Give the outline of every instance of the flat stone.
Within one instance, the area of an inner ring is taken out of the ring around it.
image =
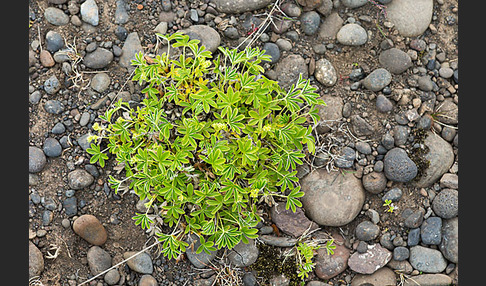
[[[403,37],[416,37],[425,32],[432,20],[433,8],[433,0],[395,0],[387,5],[387,19],[394,24],[394,26]]]
[[[351,168],[356,158],[356,153],[354,149],[347,146],[340,151],[339,156],[335,161],[335,166],[339,168]]]
[[[109,253],[105,250],[100,247],[95,245],[95,246],[90,247],[90,248],[87,253],[87,259],[91,274],[93,275],[97,275],[102,272],[108,269],[112,266],[112,259]]]
[[[324,101],[326,105],[317,105],[318,113],[320,118],[317,124],[316,129],[317,133],[321,134],[329,132],[332,128],[336,126],[343,116],[343,100],[341,97],[332,95],[329,93],[319,97]]]
[[[94,182],[94,177],[86,171],[82,169],[78,169],[71,171],[68,175],[68,184],[71,189],[76,190],[84,189],[90,185]]]
[[[54,75],[53,75],[47,79],[44,83],[44,89],[49,95],[53,95],[58,92],[61,88],[60,82],[59,82],[58,78]]]
[[[228,254],[228,259],[237,267],[246,267],[252,264],[258,259],[259,251],[255,244],[255,242],[253,239],[249,239],[249,243],[247,245],[242,241],[237,244]]]
[[[82,238],[91,244],[96,245],[101,245],[105,243],[107,239],[107,233],[105,229],[99,220],[94,216],[89,214],[85,214],[77,218],[74,222],[72,227],[74,232]]]
[[[385,95],[381,94],[380,93],[377,97],[376,102],[376,106],[378,111],[383,113],[387,113],[393,110],[393,104]]]
[[[325,59],[326,58],[321,58],[316,62],[315,73],[314,75],[317,80],[322,84],[327,87],[329,87],[334,86],[337,81],[337,74],[336,70],[329,60]]]
[[[422,241],[424,244],[433,245],[438,245],[441,243],[442,237],[441,233],[442,223],[442,219],[439,217],[429,217],[422,223],[421,228],[421,237]]]
[[[403,192],[400,188],[396,187],[394,188],[393,188],[388,191],[383,195],[382,200],[384,203],[386,200],[390,200],[393,202],[398,202],[401,198],[403,194]]]
[[[36,245],[30,241],[28,242],[29,246],[29,278],[31,278],[35,276],[40,276],[44,269],[44,260],[42,252],[38,249]]]
[[[442,177],[451,167],[454,161],[454,155],[453,151],[452,146],[439,135],[431,131],[427,131],[427,136],[424,141],[424,145],[428,146],[429,152],[424,156],[424,160],[428,161],[429,165],[427,169],[425,169],[424,173],[418,180],[414,182],[414,185],[419,188],[424,188],[429,187]]]
[[[396,285],[396,276],[394,271],[387,267],[383,267],[370,275],[362,274],[356,274],[353,278],[352,283],[351,281],[351,286],[363,286],[367,285],[380,286]]]
[[[422,275],[418,275],[409,277],[409,279],[405,279],[403,286],[418,286],[416,285],[425,286],[447,286],[452,285],[453,281],[452,278],[447,275],[443,274],[420,274]]]
[[[39,59],[43,67],[50,67],[54,66],[56,62],[54,60],[52,56],[48,50],[47,49],[43,49],[40,53],[39,55]]]
[[[372,135],[375,131],[373,127],[373,126],[360,116],[358,115],[353,115],[350,117],[351,123],[351,127],[354,134],[359,137],[362,136],[367,136]]]
[[[104,92],[109,86],[111,82],[111,80],[110,76],[106,73],[102,72],[103,73],[99,73],[94,76],[93,77],[90,84],[91,88],[100,93]]]
[[[397,182],[408,182],[415,178],[418,171],[417,167],[413,161],[409,158],[407,153],[403,149],[396,147],[387,152],[384,158],[384,173],[388,179]]]
[[[447,262],[446,261],[439,250],[437,250],[418,245],[410,248],[410,256],[409,260],[414,269],[427,273],[439,273],[445,270],[447,266]]]
[[[407,247],[401,246],[397,246],[399,247],[394,248],[393,253],[393,259],[397,261],[403,261],[409,258],[409,250]]]
[[[408,260],[399,261],[392,259],[386,266],[394,270],[396,270],[400,272],[401,273],[407,274],[411,274],[413,270],[413,268],[408,261]]]
[[[447,98],[441,103],[440,104],[438,110],[437,108],[438,113],[436,117],[438,121],[439,121],[446,124],[453,124],[453,125],[458,123],[458,108],[457,104],[453,102],[452,98]]]
[[[131,60],[135,59],[135,55],[140,52],[144,52],[137,32],[131,32],[133,33],[129,33],[122,48],[122,53],[119,59],[119,64],[123,67],[127,68],[130,71],[135,69],[135,67],[131,65]]]
[[[457,264],[458,262],[458,250],[459,246],[458,241],[459,237],[458,228],[458,219],[456,216],[455,218],[443,220],[442,229],[442,240],[439,246],[439,248],[445,258],[450,261]]]
[[[324,41],[335,40],[337,34],[343,25],[344,21],[339,15],[337,12],[333,12],[328,16],[326,17],[319,27],[318,32],[318,39]]]
[[[281,236],[280,237],[271,235],[260,235],[259,238],[263,242],[268,245],[280,247],[291,247],[295,245],[297,243],[298,239],[289,237],[285,237]]]
[[[302,236],[306,231],[308,232],[317,229],[318,225],[310,220],[306,217],[302,208],[298,207],[297,206],[295,214],[290,208],[287,211],[284,204],[274,205],[271,209],[271,219],[280,230],[285,233],[296,238]]]
[[[46,156],[51,157],[57,157],[61,155],[62,153],[62,148],[58,140],[54,138],[50,137],[48,137],[44,142],[43,150]]]
[[[317,254],[314,258],[315,263],[315,267],[314,271],[319,278],[325,280],[330,279],[338,275],[344,271],[347,267],[347,262],[349,258],[350,254],[349,250],[343,245],[336,245],[336,247],[333,251],[335,252],[332,255],[328,254],[326,249],[322,247],[317,250]]]
[[[391,48],[381,52],[379,56],[379,61],[381,65],[392,73],[396,74],[400,74],[404,72],[413,65],[410,56],[405,52],[397,48]]]
[[[368,41],[368,35],[365,29],[361,26],[353,23],[349,23],[342,26],[336,35],[338,42],[344,45],[354,46],[358,46],[363,45]]]
[[[356,252],[352,254],[348,260],[348,265],[350,269],[358,273],[363,274],[373,274],[379,269],[386,265],[392,258],[392,254],[388,249],[384,248],[379,244],[368,245],[368,250],[364,253],[360,253]]]
[[[237,14],[241,13],[254,11],[265,7],[273,2],[272,0],[234,0],[230,1],[224,0],[214,0],[213,2],[216,6],[217,10],[222,13],[233,14]]]
[[[109,285],[115,285],[120,279],[120,274],[117,268],[108,271],[104,276],[104,281]]]
[[[345,6],[349,8],[356,8],[360,7],[364,5],[369,1],[366,0],[341,0],[341,3]]]
[[[365,192],[360,180],[352,174],[348,173],[343,174],[339,172],[328,172],[324,169],[318,169],[304,177],[301,181],[302,190],[305,194],[301,200],[307,216],[313,221],[320,225],[329,226],[342,226],[353,220],[359,213],[363,205],[365,196]]]
[[[128,14],[126,5],[125,1],[121,0],[117,0],[116,2],[115,19],[115,24],[119,24],[120,25],[127,23],[129,20],[129,14]]]

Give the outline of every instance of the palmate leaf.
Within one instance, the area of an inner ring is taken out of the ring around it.
[[[136,215],[131,219],[135,220],[135,224],[138,225],[139,225],[143,228],[141,229],[147,229],[151,226],[149,225],[154,223],[154,222],[152,219],[151,220],[147,214],[135,213]]]
[[[294,189],[293,181],[294,182],[298,182],[298,178],[296,177],[297,171],[293,171],[291,172],[283,170],[279,172],[281,173],[277,173],[279,181],[276,184],[276,186],[281,186],[281,191],[283,192],[288,188],[292,190]]]
[[[105,160],[108,159],[108,156],[102,152],[101,153],[100,146],[99,146],[93,143],[91,144],[91,148],[86,149],[86,152],[92,155],[92,156],[90,159],[90,164],[95,164],[93,163],[99,162],[100,166],[103,168],[105,165]]]
[[[296,210],[296,207],[302,207],[302,204],[297,198],[304,196],[304,192],[300,192],[300,186],[298,186],[294,188],[287,197],[286,205],[286,209],[287,211],[290,207],[293,212],[297,211]]]

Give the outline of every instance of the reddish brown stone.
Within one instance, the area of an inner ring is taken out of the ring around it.
[[[107,233],[104,227],[96,217],[92,215],[87,214],[81,216],[73,222],[73,228],[74,232],[88,242],[94,245],[101,245],[105,243],[107,239]]]

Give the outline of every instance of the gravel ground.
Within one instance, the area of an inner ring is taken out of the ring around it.
[[[165,0],[40,0],[29,2],[29,275],[30,285],[79,285],[102,271],[118,265],[85,285],[299,285],[292,264],[283,264],[283,255],[307,228],[313,229],[312,238],[334,238],[336,246],[334,256],[320,249],[313,258],[317,266],[306,281],[306,285],[415,285],[458,285],[458,0],[259,0],[245,1],[199,0],[187,1]],[[273,61],[264,64],[265,76],[287,87],[298,79],[300,72],[315,86],[327,105],[320,110],[321,121],[316,130],[318,152],[298,168],[301,187],[306,194],[302,199],[303,207],[294,214],[262,205],[265,221],[259,227],[260,238],[247,245],[239,245],[235,251],[220,251],[211,256],[198,256],[190,250],[177,261],[163,259],[158,245],[125,262],[121,262],[154,243],[154,237],[134,224],[131,218],[140,206],[136,196],[129,192],[115,194],[108,184],[107,176],[120,172],[111,158],[104,168],[89,163],[87,138],[94,124],[116,96],[135,102],[143,98],[139,87],[128,79],[132,70],[128,63],[136,51],[152,52],[155,47],[155,32],[172,33],[183,29],[215,53],[218,46],[236,47],[254,33],[262,33],[252,45],[265,49]],[[257,27],[270,15],[273,23],[263,30]],[[392,213],[383,203],[390,199],[395,209]]]

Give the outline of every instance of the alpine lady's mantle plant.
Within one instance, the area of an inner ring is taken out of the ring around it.
[[[132,219],[144,229],[153,228],[159,216],[172,231],[163,234],[159,227],[155,233],[163,245],[163,255],[169,258],[177,258],[189,245],[185,242],[186,234],[195,233],[202,244],[196,252],[209,252],[225,247],[232,249],[238,242],[256,238],[256,225],[261,220],[257,206],[260,202],[273,203],[280,201],[293,211],[302,205],[298,198],[304,195],[298,183],[296,167],[303,163],[305,149],[310,153],[315,153],[315,139],[312,134],[312,127],[319,119],[317,105],[324,104],[308,81],[301,78],[285,92],[277,83],[263,76],[262,61],[269,61],[270,57],[257,48],[248,48],[243,51],[219,47],[220,54],[212,61],[212,54],[186,35],[177,33],[169,36],[156,35],[168,43],[168,51],[153,58],[138,53],[132,63],[136,68],[132,79],[142,86],[145,97],[139,106],[133,107],[120,99],[100,117],[101,122],[92,127],[97,133],[90,138],[93,142],[87,152],[92,155],[90,161],[104,167],[109,152],[125,170],[125,177],[121,180],[109,175],[109,183],[117,192],[124,183],[137,194],[141,200],[147,200],[146,207],[156,209],[155,214],[137,213]],[[168,115],[175,109],[180,111],[180,116],[172,121]],[[172,56],[176,51],[180,52],[180,56]]]

